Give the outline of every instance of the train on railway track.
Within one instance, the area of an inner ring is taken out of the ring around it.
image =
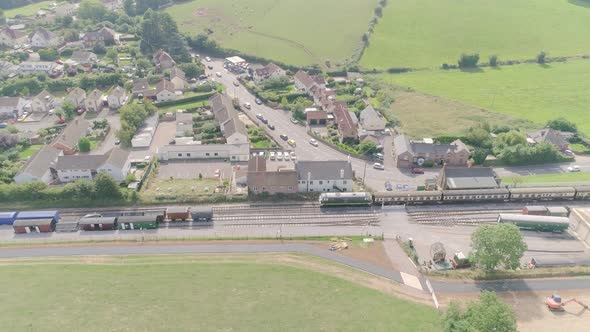
[[[590,186],[576,186],[572,187],[529,187],[464,190],[407,191],[390,191],[370,193],[366,192],[344,193],[320,193],[319,202],[321,206],[344,206],[361,205],[368,206],[373,204],[378,205],[406,204],[410,205],[415,204],[435,204],[450,203],[448,204],[471,202],[477,203],[494,202],[519,202],[542,201],[565,200],[590,200]]]

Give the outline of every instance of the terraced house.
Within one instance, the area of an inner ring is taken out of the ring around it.
[[[436,165],[447,165],[463,166],[467,164],[470,156],[470,152],[466,145],[461,140],[457,139],[449,144],[436,144],[429,142],[411,140],[405,135],[400,135],[394,138],[394,155],[397,167],[402,168],[407,168],[415,165],[421,166],[430,162]]]

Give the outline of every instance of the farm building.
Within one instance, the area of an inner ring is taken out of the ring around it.
[[[17,212],[0,212],[0,225],[12,225],[17,216]]]
[[[119,217],[117,223],[118,229],[123,230],[129,230],[150,229],[154,229],[158,227],[159,219],[157,215],[153,215],[149,216],[125,216]]]
[[[115,230],[117,223],[117,218],[111,217],[91,217],[89,218],[84,218],[80,219],[78,223],[81,229],[85,231],[106,230]]]
[[[19,219],[15,220],[13,224],[14,232],[18,234],[31,233],[37,233],[52,232],[55,230],[56,220],[52,218],[40,218],[36,219]]]
[[[17,220],[26,219],[32,220],[35,219],[52,219],[57,223],[59,220],[59,213],[56,211],[28,211],[24,212],[19,212],[16,218]]]

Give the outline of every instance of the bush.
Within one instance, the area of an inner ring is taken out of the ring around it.
[[[537,55],[536,60],[536,62],[539,64],[544,64],[546,61],[546,53],[543,51],[542,51]]]
[[[215,92],[208,92],[210,93],[205,93],[203,94],[190,97],[181,99],[166,101],[157,103],[158,107],[162,107],[171,106],[188,103],[193,102],[208,100]]]
[[[479,54],[475,53],[473,54],[463,54],[461,55],[459,60],[458,61],[459,68],[471,68],[476,67],[479,60]]]
[[[80,152],[86,152],[90,151],[91,145],[91,143],[89,139],[85,137],[84,137],[82,138],[81,138],[78,144],[78,145]]]
[[[490,66],[495,67],[498,65],[498,59],[497,55],[491,55],[489,58],[489,62]]]
[[[557,130],[568,132],[576,133],[577,131],[577,125],[573,122],[566,119],[562,117],[555,119],[548,122],[547,121],[546,127],[548,127]]]

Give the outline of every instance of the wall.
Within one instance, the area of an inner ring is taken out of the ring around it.
[[[352,191],[353,183],[352,179],[341,179],[337,180],[311,180],[309,185],[306,180],[300,180],[298,186],[299,192],[338,192],[339,190],[334,188],[336,185],[340,190],[347,191]]]
[[[75,181],[79,179],[86,179],[91,180],[92,178],[91,171],[89,170],[57,170],[58,177],[61,183],[62,182],[70,182]]]
[[[581,241],[585,243],[586,245],[590,246],[590,210],[586,209],[574,209],[570,216],[571,225],[571,229],[573,229],[577,234]]]

